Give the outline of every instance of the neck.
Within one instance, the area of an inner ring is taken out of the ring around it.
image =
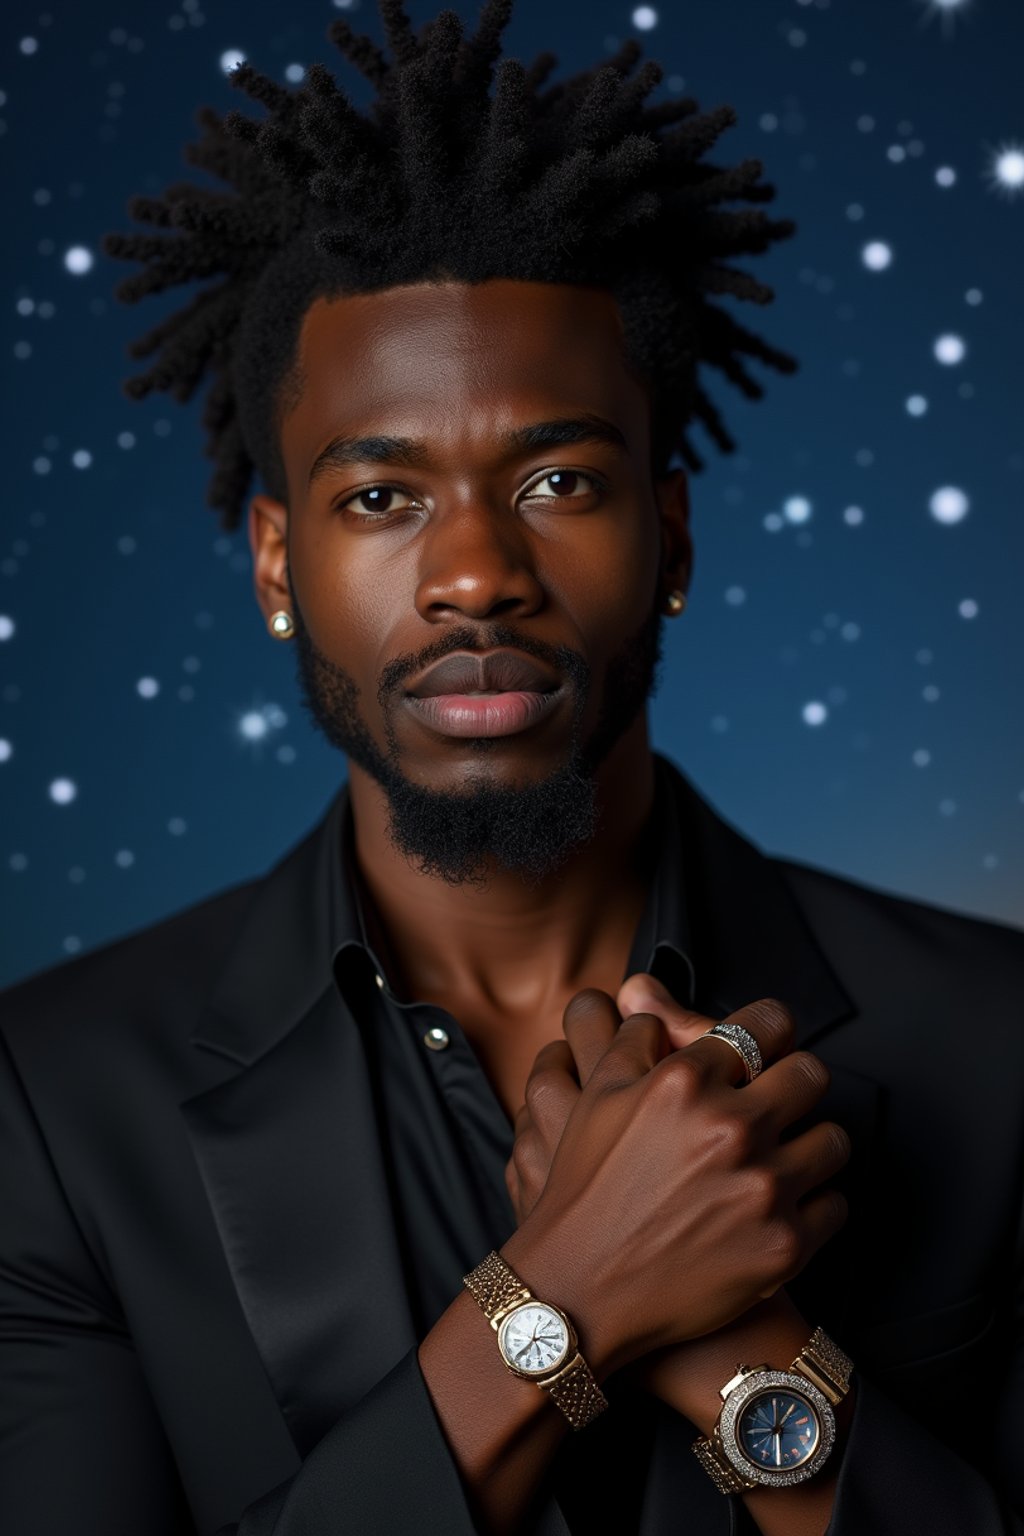
[[[642,715],[603,760],[596,773],[597,829],[591,841],[579,846],[551,877],[531,888],[510,871],[489,869],[486,891],[474,885],[454,886],[421,873],[388,841],[388,801],[377,781],[351,762],[349,780],[359,880],[363,889],[368,937],[387,970],[389,984],[402,1001],[456,999],[489,1014],[548,1015],[556,1003],[589,984],[617,991],[650,884],[656,851],[649,824],[654,797],[654,764]]]

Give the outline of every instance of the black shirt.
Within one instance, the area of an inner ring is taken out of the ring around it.
[[[331,863],[330,921],[335,979],[343,1000],[361,1029],[375,1087],[379,1130],[387,1155],[391,1190],[417,1336],[422,1338],[461,1291],[463,1275],[506,1240],[518,1225],[503,1176],[514,1142],[512,1126],[458,1020],[448,1010],[429,1003],[400,1001],[368,939],[364,916],[366,900],[355,857],[351,806],[342,820],[340,856]],[[583,1433],[566,1437],[553,1468],[556,1495],[572,1532],[612,1529],[622,1536],[636,1528],[651,1441],[651,1399],[632,1391],[616,1394],[608,1388],[610,1408]],[[644,970],[657,976],[678,1000],[694,1007],[696,981],[682,873],[686,862],[670,764],[655,753],[655,798],[643,843],[652,877],[624,977]],[[622,1469],[610,1487],[608,1465]]]

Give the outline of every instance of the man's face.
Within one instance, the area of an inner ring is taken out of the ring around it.
[[[278,540],[266,518],[249,520],[258,578],[284,559],[293,615],[302,699],[324,736],[377,781],[388,798],[391,841],[425,873],[457,884],[501,867],[538,882],[595,832],[596,769],[639,717],[657,678],[665,595],[689,557],[684,477],[678,472],[654,486],[649,470],[649,401],[622,359],[619,313],[613,297],[597,289],[497,280],[481,284],[419,284],[313,302],[303,321],[297,358],[304,376],[300,398],[281,427],[289,507],[256,496],[253,508],[274,508]],[[429,726],[406,696],[426,666],[454,652],[480,652],[507,645],[534,658],[562,683],[555,706],[533,724],[506,736],[451,736]],[[598,423],[550,432],[545,443],[508,443],[509,435],[540,423]],[[383,440],[316,462],[337,438]]]

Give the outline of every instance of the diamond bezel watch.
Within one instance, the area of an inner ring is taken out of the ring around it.
[[[752,1367],[740,1364],[736,1374],[719,1391],[724,1403],[710,1435],[696,1439],[691,1447],[721,1493],[735,1493],[759,1487],[784,1487],[802,1483],[820,1471],[834,1447],[836,1432],[834,1408],[847,1394],[853,1362],[819,1327],[786,1371],[763,1365]],[[741,1441],[742,1418],[749,1405],[774,1387],[783,1389],[805,1402],[816,1426],[814,1450],[796,1466],[772,1468],[755,1462],[743,1448]]]
[[[500,1255],[493,1251],[462,1280],[478,1302],[497,1334],[500,1359],[511,1373],[546,1390],[576,1430],[584,1428],[609,1405],[578,1347],[578,1339],[571,1321],[560,1308],[536,1298]],[[554,1358],[535,1367],[525,1367],[515,1363],[509,1338],[517,1320],[530,1311],[546,1316],[559,1342]]]

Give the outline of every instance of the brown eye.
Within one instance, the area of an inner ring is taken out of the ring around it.
[[[549,471],[529,489],[528,495],[536,495],[550,499],[570,499],[602,488],[596,478],[579,471],[567,470]],[[548,490],[541,489],[546,486],[551,488]]]
[[[395,494],[394,488],[386,486],[368,488],[358,493],[353,502],[363,504],[357,509],[371,512],[385,512],[391,509],[391,500]]]

